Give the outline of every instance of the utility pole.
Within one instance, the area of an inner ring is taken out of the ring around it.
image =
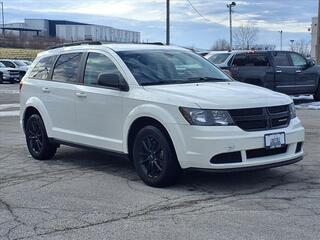
[[[166,0],[166,45],[170,45],[170,0]]]
[[[5,35],[5,31],[4,26],[5,28],[4,23],[4,9],[3,2],[1,2],[1,5],[2,9],[1,7],[2,11],[1,9],[2,13],[2,32],[4,38]]]
[[[280,32],[279,30],[280,36],[280,50],[282,50],[283,42],[283,30],[281,30]],[[320,1],[320,0],[319,0],[319,1]]]
[[[229,50],[231,51],[233,47],[232,38],[233,38],[232,33],[232,7],[236,6],[236,3],[234,2],[229,3],[231,4],[227,4],[227,6],[229,10],[229,17],[230,33],[230,40],[229,42],[230,48]]]
[[[318,2],[318,11],[317,26],[317,33],[316,48],[316,57],[318,64],[320,61],[320,0]]]

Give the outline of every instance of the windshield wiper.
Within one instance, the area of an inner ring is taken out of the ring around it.
[[[217,78],[211,77],[192,77],[194,78],[189,78],[187,79],[193,82],[217,82],[224,81],[228,81],[228,79]]]

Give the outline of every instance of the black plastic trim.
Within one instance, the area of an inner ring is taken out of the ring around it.
[[[59,145],[64,145],[72,147],[84,149],[91,150],[100,151],[116,157],[119,157],[129,159],[129,157],[126,153],[113,150],[108,149],[104,149],[96,147],[86,145],[72,142],[62,140],[54,138],[49,138],[50,143],[56,144]]]
[[[207,172],[219,173],[236,172],[249,171],[262,169],[273,168],[287,165],[295,163],[301,161],[303,158],[303,156],[289,160],[281,162],[266,164],[257,166],[243,167],[234,168],[222,169],[215,169],[197,168],[188,168],[184,170],[198,171]]]

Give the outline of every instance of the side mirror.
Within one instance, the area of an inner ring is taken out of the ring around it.
[[[120,79],[119,75],[116,74],[102,73],[98,75],[98,85],[113,88],[118,89],[124,91],[128,91],[128,86],[124,84],[120,81]]]
[[[313,59],[307,59],[307,65],[308,67],[312,67],[312,66],[316,65],[316,61]]]

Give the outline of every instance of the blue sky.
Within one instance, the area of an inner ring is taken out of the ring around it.
[[[141,31],[142,40],[149,41],[165,41],[165,0],[53,0],[49,1],[43,0],[3,0],[5,8],[5,22],[21,22],[25,18],[38,18],[61,19],[85,22],[95,24],[107,25],[119,28]],[[284,46],[288,46],[291,39],[298,40],[303,39],[310,40],[310,34],[307,30],[311,23],[311,18],[317,14],[317,0],[236,0],[237,5],[234,9],[234,19],[233,23],[235,27],[245,24],[254,24],[259,30],[258,43],[263,44],[267,43],[279,45],[280,39],[279,30],[284,30],[283,40]],[[231,1],[219,0],[190,0],[200,13],[204,15],[208,21],[200,17],[191,7],[187,0],[171,0],[171,15],[172,25],[171,42],[178,45],[191,46],[207,49],[218,39],[229,39],[228,18],[228,11],[226,4]]]

